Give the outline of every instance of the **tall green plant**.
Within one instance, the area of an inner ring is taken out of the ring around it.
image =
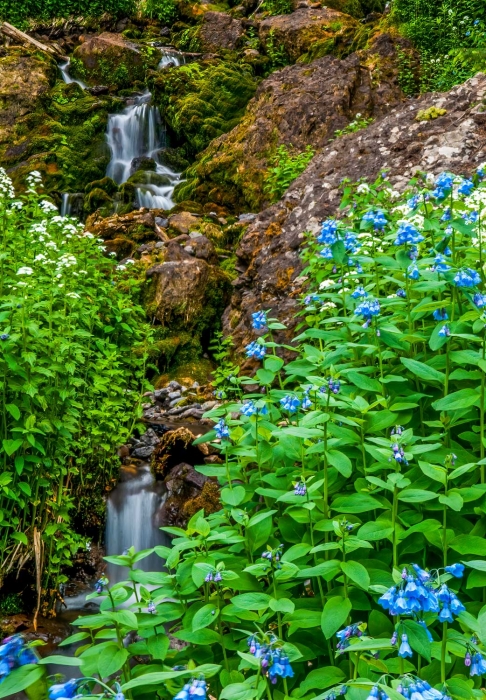
[[[67,17],[71,15],[89,17],[96,17],[105,13],[109,13],[116,16],[124,16],[132,14],[136,8],[135,0],[14,0],[0,0],[0,20],[7,21],[19,27],[24,26],[29,19],[35,19],[45,21],[57,17]]]
[[[0,478],[0,577],[35,558],[39,571],[44,563],[43,589],[54,591],[63,579],[62,568],[82,543],[70,525],[70,513],[79,495],[90,489],[102,489],[111,477],[117,446],[126,439],[136,418],[145,369],[144,347],[149,337],[142,310],[118,290],[117,278],[125,274],[112,259],[105,257],[103,245],[76,220],[60,217],[55,205],[43,198],[40,174],[29,174],[27,196],[17,197],[4,170],[0,170],[0,388],[2,398],[0,459],[2,463]]]

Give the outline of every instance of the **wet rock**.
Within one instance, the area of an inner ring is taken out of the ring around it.
[[[304,173],[293,183],[281,201],[263,211],[250,225],[237,252],[239,263],[245,270],[237,281],[231,305],[224,314],[224,325],[240,349],[255,336],[251,331],[251,313],[258,308],[271,309],[271,314],[283,322],[292,325],[300,287],[298,276],[303,268],[299,253],[304,240],[303,231],[318,232],[320,221],[329,216],[337,216],[341,194],[340,185],[344,177],[355,181],[366,176],[372,182],[383,169],[389,169],[392,185],[398,190],[406,188],[408,182],[419,170],[437,174],[445,170],[468,176],[478,165],[486,160],[486,116],[483,110],[486,96],[486,74],[478,75],[447,93],[430,94],[408,101],[374,123],[365,130],[336,139],[322,150],[311,162]],[[418,112],[433,106],[447,111],[444,115],[429,121],[416,121]]]
[[[200,219],[192,213],[183,211],[169,217],[168,221],[169,228],[174,232],[178,234],[189,234],[190,230],[199,225]]]
[[[116,252],[119,259],[132,255],[141,243],[150,242],[155,238],[159,238],[159,230],[156,224],[156,210],[137,210],[124,215],[115,215],[104,217],[97,212],[87,218],[86,229],[97,237],[104,239],[108,250]]]
[[[88,90],[88,91],[91,95],[96,96],[104,95],[109,93],[109,87],[107,86],[97,85],[86,89]]]
[[[191,516],[203,507],[206,515],[219,510],[219,488],[216,484],[197,472],[190,464],[182,463],[174,467],[169,473],[165,480],[167,491],[167,498],[157,515],[158,521],[167,525],[184,527]]]
[[[217,264],[218,259],[214,245],[207,237],[198,233],[197,235],[193,234],[190,234],[191,240],[184,249],[196,258],[202,259],[210,263]]]
[[[147,459],[151,456],[155,449],[155,446],[151,445],[147,445],[135,448],[131,453],[132,457],[142,459]]]
[[[288,56],[294,61],[313,49],[312,58],[317,58],[335,51],[339,44],[345,44],[353,35],[358,27],[358,23],[350,16],[326,7],[317,9],[302,7],[290,14],[270,17],[261,22],[259,28],[259,38],[263,45],[267,44],[271,32],[275,43],[283,46]]]
[[[352,54],[344,61],[328,55],[307,65],[299,63],[274,72],[260,84],[240,124],[227,134],[213,141],[186,172],[186,181],[177,187],[180,195],[194,200],[224,204],[235,209],[260,210],[265,203],[265,176],[278,146],[283,144],[301,153],[308,145],[317,150],[326,146],[336,130],[344,128],[359,113],[365,116],[379,116],[403,98],[397,79],[398,69],[383,70],[383,62],[393,66],[399,44],[389,37],[388,41],[375,42],[366,54]],[[371,60],[375,71],[380,71],[379,79],[364,63]],[[297,13],[285,17],[293,18]]]
[[[244,32],[244,29],[241,21],[233,18],[225,12],[205,12],[199,32],[199,40],[203,51],[216,52],[222,49],[228,49],[232,50],[236,49]]]
[[[156,162],[153,158],[145,156],[141,156],[133,159],[131,163],[131,168],[132,174],[139,170],[146,171],[155,171],[157,166]]]

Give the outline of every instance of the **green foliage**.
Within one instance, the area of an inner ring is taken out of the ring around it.
[[[268,171],[265,183],[265,191],[271,201],[278,201],[283,195],[293,181],[303,172],[314,155],[314,150],[308,145],[304,151],[300,153],[293,153],[284,145],[279,146],[273,159],[273,165]]]
[[[293,8],[291,0],[263,0],[261,7],[261,9],[270,15],[275,16],[289,14],[293,11]]]
[[[339,137],[350,133],[354,133],[365,128],[372,123],[375,119],[371,118],[363,117],[359,112],[355,117],[344,129],[340,130],[336,130],[334,133],[335,137]]]
[[[14,593],[10,593],[3,595],[0,599],[0,615],[14,615],[23,612],[23,608],[21,599],[19,595]]]
[[[183,139],[188,142],[188,148],[193,154],[202,150],[215,138],[231,130],[239,121],[243,115],[245,107],[255,92],[256,82],[251,69],[247,66],[223,61],[194,62],[183,66],[167,69],[153,79],[152,87],[155,102],[160,108],[169,126]]]
[[[419,110],[416,117],[416,121],[428,121],[436,119],[447,114],[447,110],[436,106],[432,106],[424,110]]]
[[[90,17],[95,17],[108,13],[116,16],[129,15],[135,11],[136,5],[135,0],[14,0],[0,0],[0,20],[8,21],[18,27],[25,25],[26,21],[31,18],[45,21],[57,17],[67,17],[71,15]]]
[[[157,19],[162,22],[169,25],[175,21],[178,15],[178,9],[176,0],[145,0],[141,8],[144,15]]]
[[[234,346],[231,336],[224,338],[221,332],[218,332],[209,347],[212,355],[217,363],[217,367],[213,374],[212,384],[215,389],[216,397],[221,398],[235,397],[242,398],[241,385],[238,375],[241,368],[232,361],[232,349]]]
[[[486,28],[484,16],[484,3],[480,0],[411,0],[397,0],[393,4],[392,17],[405,35],[411,39],[420,53],[419,67],[415,66],[416,60],[408,53],[400,52],[399,61],[402,75],[400,81],[405,93],[409,95],[434,90],[445,91],[467,79],[483,68],[486,48]]]
[[[290,58],[283,44],[278,42],[275,33],[274,29],[271,29],[267,37],[265,44],[265,52],[270,60],[267,72],[268,74],[291,63]]]
[[[36,554],[39,567],[42,547],[45,569],[42,582],[45,590],[55,589],[65,579],[62,570],[83,541],[72,531],[69,514],[76,501],[76,493],[102,489],[112,476],[112,470],[117,463],[116,448],[127,439],[138,414],[145,367],[144,347],[150,334],[145,324],[143,311],[118,289],[117,278],[125,273],[116,270],[115,262],[103,255],[103,246],[76,221],[59,217],[57,209],[38,192],[42,190],[40,174],[32,173],[29,178],[27,195],[17,200],[5,171],[0,170],[0,229],[1,233],[0,272],[0,389],[2,393],[0,501],[1,538],[0,545],[0,575]]]

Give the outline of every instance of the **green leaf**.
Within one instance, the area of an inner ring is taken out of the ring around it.
[[[221,643],[221,637],[217,632],[211,629],[206,628],[193,631],[185,629],[175,632],[173,636],[186,642],[197,645],[210,646],[217,643]]]
[[[70,636],[63,640],[59,643],[59,646],[65,646],[76,643],[83,640],[90,638],[90,637],[89,633],[85,632],[81,632]]]
[[[195,676],[202,675],[207,679],[217,674],[221,668],[221,665],[211,664],[204,664],[194,669],[187,669],[180,671],[156,672],[148,673],[141,675],[122,685],[122,691],[125,692],[131,689],[150,685],[159,684],[164,685],[166,681],[185,676]]]
[[[232,683],[223,688],[219,695],[220,700],[252,700],[257,694],[257,687],[252,688],[249,683],[240,682],[236,683]]]
[[[360,513],[384,508],[380,501],[366,494],[353,493],[348,495],[338,496],[333,500],[331,507],[338,512],[343,513]]]
[[[327,458],[330,465],[335,467],[338,471],[343,477],[347,478],[351,476],[352,470],[352,465],[351,461],[347,456],[347,455],[340,451],[335,449],[330,449],[325,452]]]
[[[365,391],[370,391],[376,393],[382,394],[383,390],[380,382],[362,373],[353,370],[346,373],[346,379],[359,388]]]
[[[486,540],[480,536],[462,534],[455,537],[450,543],[450,547],[455,551],[462,555],[467,554],[486,556]]]
[[[170,642],[169,637],[163,634],[159,633],[153,636],[152,636],[147,639],[147,648],[150,655],[156,660],[164,660],[167,654],[169,648]]]
[[[52,664],[66,666],[81,666],[83,662],[80,658],[64,656],[55,654],[43,658],[39,660],[38,664],[45,665]]]
[[[15,420],[19,420],[21,415],[21,413],[17,405],[13,404],[5,404],[5,407]]]
[[[283,367],[285,363],[283,359],[275,355],[265,357],[264,364],[265,369],[275,373],[279,371]]]
[[[98,660],[98,671],[101,678],[106,678],[120,670],[129,656],[129,652],[125,648],[121,648],[115,643],[106,646]]]
[[[326,666],[328,667],[314,669],[305,678],[300,687],[303,692],[316,689],[322,690],[339,683],[345,678],[344,672],[339,668],[335,666]]]
[[[432,500],[438,497],[438,494],[430,491],[419,489],[405,489],[398,494],[398,500],[403,501],[409,503],[419,503],[427,501]]]
[[[267,609],[270,605],[271,597],[265,593],[253,592],[255,593],[246,593],[235,596],[231,599],[232,604],[241,609],[246,610],[255,610],[259,611]]]
[[[438,411],[450,411],[463,409],[471,407],[479,400],[479,396],[478,392],[470,388],[462,389],[432,403],[433,408]]]
[[[321,623],[321,628],[326,639],[330,639],[344,624],[347,619],[352,607],[351,601],[340,596],[336,596],[327,601],[322,612]]]
[[[24,441],[21,439],[11,440],[13,439],[4,439],[2,442],[3,447],[8,456],[10,456],[22,446]]]
[[[212,623],[217,619],[219,612],[218,608],[213,604],[207,604],[198,610],[195,614],[192,621],[192,630],[195,631],[202,629],[206,627]]]
[[[338,240],[331,245],[331,250],[333,259],[339,264],[343,263],[346,257],[346,249],[344,244],[342,240]]]
[[[267,369],[259,368],[256,373],[256,376],[261,385],[271,385],[275,378],[275,373]]]
[[[413,620],[403,620],[402,623],[407,635],[411,648],[430,662],[431,658],[431,644],[428,638],[426,629]]]
[[[242,485],[237,485],[230,488],[226,487],[221,490],[221,499],[223,503],[230,505],[234,507],[239,505],[245,499],[246,493],[245,489]]]
[[[445,381],[445,374],[436,370],[425,363],[412,359],[404,357],[400,357],[400,360],[404,366],[420,379],[427,382],[438,382],[443,385]]]
[[[370,541],[385,539],[391,536],[393,532],[393,529],[391,521],[372,521],[363,524],[357,534],[359,538]]]
[[[289,613],[293,613],[295,609],[295,605],[290,599],[286,598],[282,598],[278,599],[272,598],[269,605],[270,609],[276,612],[280,612],[285,614]]]
[[[357,561],[349,561],[341,563],[341,568],[344,574],[352,581],[365,590],[368,590],[370,583],[370,577],[365,567]]]
[[[40,665],[29,664],[13,670],[0,684],[0,698],[5,698],[25,690],[41,679],[44,678],[45,672],[44,668]]]
[[[439,501],[440,503],[447,506],[453,510],[459,512],[462,508],[464,503],[463,499],[459,493],[455,492],[450,492],[446,495],[439,495]]]

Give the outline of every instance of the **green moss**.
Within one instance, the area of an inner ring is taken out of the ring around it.
[[[113,206],[113,201],[105,191],[99,188],[94,188],[89,193],[85,199],[84,204],[84,210],[87,215],[93,213],[99,209],[102,209],[108,213],[111,213]]]
[[[112,178],[108,177],[103,178],[92,182],[88,184],[85,188],[85,193],[87,194],[93,190],[98,188],[104,190],[109,196],[113,196],[118,190],[118,186]]]
[[[152,80],[152,89],[156,103],[160,108],[167,122],[180,138],[186,141],[193,154],[203,150],[210,141],[231,130],[240,120],[247,104],[255,92],[257,82],[250,67],[236,63],[210,60],[194,62],[180,67],[166,69]]]

